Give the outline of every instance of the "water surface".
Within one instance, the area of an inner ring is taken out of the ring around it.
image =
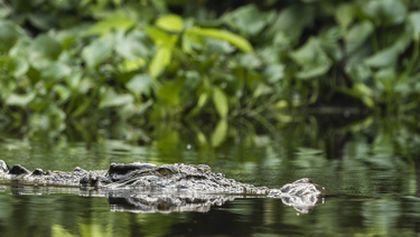
[[[420,138],[411,125],[382,121],[356,126],[338,127],[326,127],[319,123],[299,123],[277,128],[270,133],[230,128],[217,148],[211,145],[211,134],[203,135],[209,140],[204,142],[199,138],[181,130],[163,129],[163,134],[154,134],[155,140],[146,144],[138,144],[110,136],[90,142],[75,141],[60,137],[55,139],[13,138],[4,135],[0,140],[0,158],[9,164],[20,163],[31,169],[41,167],[45,170],[70,170],[77,166],[87,169],[106,169],[111,162],[124,162],[141,161],[161,164],[177,162],[210,164],[213,170],[244,182],[272,187],[276,187],[302,177],[308,177],[327,188],[328,193],[323,204],[319,204],[309,214],[299,214],[293,208],[283,205],[281,200],[262,198],[240,198],[220,206],[215,206],[205,213],[186,212],[182,213],[136,213],[111,211],[107,198],[76,195],[66,192],[36,192],[16,187],[0,186],[0,236],[201,236],[420,236],[420,201],[419,182],[420,170],[418,150]]]

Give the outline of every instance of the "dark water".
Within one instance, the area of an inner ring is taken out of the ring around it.
[[[0,140],[0,158],[9,164],[20,163],[29,168],[41,167],[54,170],[70,170],[78,165],[86,169],[106,169],[111,162],[122,162],[141,161],[157,163],[170,163],[177,162],[209,164],[216,171],[224,172],[228,176],[245,182],[272,187],[277,187],[301,177],[309,177],[329,190],[324,203],[317,206],[308,214],[298,214],[293,208],[283,205],[280,200],[263,198],[239,199],[214,207],[208,213],[144,213],[112,212],[107,198],[78,196],[67,193],[26,191],[18,188],[0,187],[0,236],[53,236],[57,237],[86,236],[420,236],[420,139],[418,122],[376,121],[365,120],[351,125],[332,126],[319,121],[305,121],[263,130],[244,128],[230,128],[224,132],[187,130],[170,127],[162,128],[150,135],[155,139],[145,145],[131,141],[125,142],[117,135],[106,135],[92,142],[76,142],[66,136],[49,139],[27,138],[12,138],[3,134]]]

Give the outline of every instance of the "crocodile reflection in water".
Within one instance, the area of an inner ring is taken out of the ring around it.
[[[284,204],[294,207],[299,213],[306,213],[314,207],[322,198],[324,188],[312,183],[309,179],[304,178],[285,185],[278,189],[272,189],[239,182],[225,177],[222,173],[213,173],[208,165],[193,165],[179,164],[157,165],[146,163],[111,164],[108,170],[99,170],[87,171],[78,167],[71,171],[44,171],[40,169],[36,169],[32,172],[20,165],[15,165],[9,168],[4,161],[0,160],[0,184],[14,184],[22,186],[31,186],[38,192],[42,192],[51,187],[73,187],[72,191],[82,195],[96,195],[108,197],[112,210],[117,211],[148,212],[175,212],[190,211],[207,212],[214,205],[219,206],[229,201],[239,198],[266,197],[271,198],[280,198]]]

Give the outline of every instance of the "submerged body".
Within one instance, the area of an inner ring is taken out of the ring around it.
[[[111,164],[108,170],[87,171],[78,167],[71,171],[44,171],[40,169],[36,169],[32,172],[20,165],[16,165],[9,168],[4,161],[0,160],[0,182],[4,184],[12,183],[29,186],[46,187],[73,187],[83,191],[94,191],[108,197],[111,204],[117,204],[114,210],[127,209],[138,211],[157,211],[161,210],[176,211],[203,211],[213,205],[220,205],[227,201],[239,197],[253,197],[260,196],[272,198],[280,198],[287,205],[292,206],[301,213],[306,213],[317,204],[323,193],[323,188],[313,183],[307,178],[300,179],[292,183],[287,184],[278,189],[272,189],[265,187],[260,187],[230,179],[219,173],[212,172],[208,165],[193,165],[179,164],[157,165],[146,163]]]

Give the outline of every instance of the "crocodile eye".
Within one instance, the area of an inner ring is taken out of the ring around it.
[[[175,172],[171,169],[166,167],[160,167],[156,170],[160,175],[165,176],[167,176],[172,174]]]
[[[292,188],[293,187],[289,184],[287,184],[283,186],[280,190],[280,191],[284,193],[288,193]]]

